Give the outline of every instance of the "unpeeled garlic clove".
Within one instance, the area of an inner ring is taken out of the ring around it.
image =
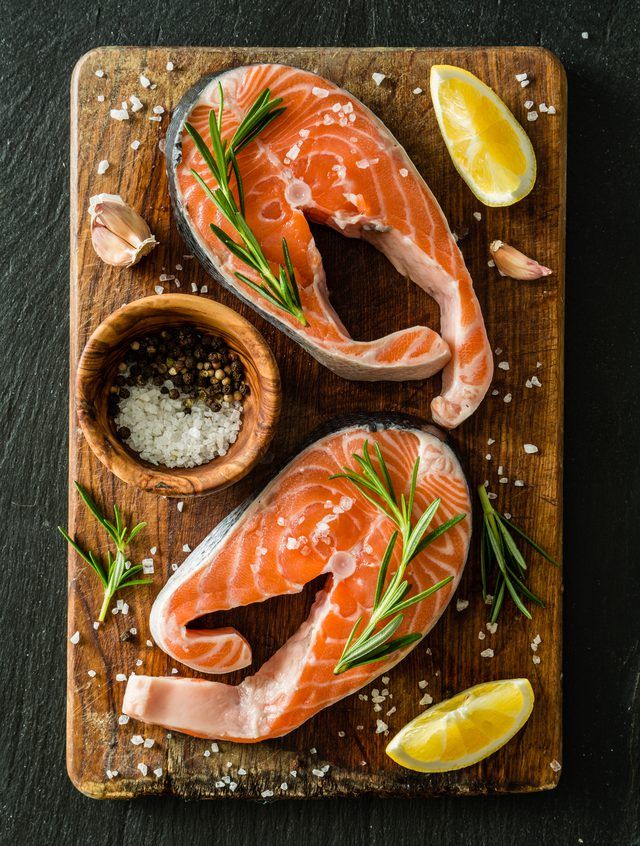
[[[89,213],[91,217],[91,233],[94,250],[105,263],[118,267],[131,267],[156,246],[157,242],[143,218],[136,212],[124,203],[119,195],[99,194],[90,198]]]
[[[490,250],[497,269],[501,275],[520,280],[533,280],[551,275],[553,271],[534,260],[529,258],[517,249],[499,240],[494,240],[490,245]]]

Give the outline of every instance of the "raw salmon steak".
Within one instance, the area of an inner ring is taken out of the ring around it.
[[[435,422],[450,429],[458,425],[476,409],[487,391],[494,369],[480,306],[470,276],[440,206],[400,144],[381,121],[356,98],[327,80],[307,71],[271,63],[240,67],[203,80],[183,98],[173,115],[166,146],[170,190],[178,225],[193,252],[215,278],[300,344],[320,362],[343,378],[365,381],[423,379],[443,369],[443,390],[430,405]],[[246,198],[246,218],[274,270],[283,260],[282,239],[286,237],[308,326],[272,304],[235,276],[237,270],[258,283],[260,278],[222,244],[210,229],[211,222],[236,235],[190,172],[196,170],[212,189],[217,184],[183,125],[188,120],[210,144],[208,125],[210,111],[219,109],[219,82],[224,92],[222,137],[229,139],[257,97],[268,87],[274,97],[281,97],[285,110],[238,157]],[[309,221],[327,225],[348,237],[361,238],[377,247],[401,274],[410,278],[437,301],[441,314],[441,335],[424,326],[413,326],[372,341],[355,341],[350,335],[330,303],[322,260],[309,227]]]
[[[394,527],[390,519],[364,498],[348,480],[329,478],[354,463],[352,453],[361,453],[365,440],[379,443],[397,495],[407,494],[416,457],[420,458],[414,509],[414,521],[437,496],[443,501],[431,525],[432,529],[461,512],[470,515],[471,507],[466,479],[454,454],[443,441],[439,431],[406,419],[377,417],[338,426],[299,453],[254,500],[239,507],[219,524],[164,586],[153,606],[149,623],[156,643],[173,658],[203,673],[225,673],[251,664],[251,646],[235,629],[195,630],[187,625],[205,614],[260,602],[276,595],[299,593],[306,584],[325,573],[328,581],[317,595],[308,618],[293,636],[254,673],[237,685],[188,677],[130,676],[122,710],[131,717],[197,736],[246,742],[254,742],[287,734],[324,708],[353,693],[398,663],[415,644],[389,655],[385,660],[337,674],[332,673],[357,618],[370,616],[380,564]],[[467,557],[471,528],[469,515],[430,544],[411,562],[407,574],[414,594],[451,575],[453,580],[425,600],[409,608],[397,635],[412,632],[427,633],[439,618],[454,593]],[[389,578],[397,565],[400,551],[398,543],[389,570]]]

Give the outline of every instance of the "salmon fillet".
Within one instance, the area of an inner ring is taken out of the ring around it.
[[[305,585],[322,574],[328,574],[326,585],[317,595],[308,618],[291,638],[255,673],[236,686],[198,678],[130,676],[122,710],[131,717],[197,736],[246,742],[281,736],[295,729],[320,710],[353,693],[401,661],[414,645],[389,655],[384,661],[356,668],[337,676],[332,673],[357,618],[370,615],[379,567],[394,527],[389,518],[364,498],[346,479],[329,479],[346,465],[353,466],[353,452],[361,453],[365,440],[379,443],[397,494],[407,493],[415,458],[420,457],[414,521],[437,496],[443,499],[431,529],[463,511],[469,516],[471,508],[466,480],[457,459],[436,431],[404,420],[367,423],[351,423],[321,437],[297,455],[253,501],[235,510],[195,549],[158,595],[150,616],[151,631],[157,644],[173,658],[203,673],[223,673],[249,665],[252,651],[245,638],[233,629],[201,631],[186,628],[189,623],[209,613],[263,601],[275,595],[299,593]],[[406,572],[416,594],[450,575],[454,581],[408,610],[398,635],[410,632],[428,633],[453,596],[467,557],[472,523],[468,516],[423,550]],[[401,544],[397,544],[388,577],[397,566]]]
[[[321,363],[343,378],[366,381],[424,379],[444,368],[442,393],[431,402],[435,422],[450,429],[460,424],[482,401],[493,375],[493,363],[482,316],[470,276],[439,205],[402,147],[380,120],[356,98],[327,80],[307,71],[272,63],[237,68],[200,82],[176,107],[166,144],[170,188],[179,227],[194,253],[214,277],[300,344]],[[238,155],[246,196],[246,217],[272,267],[283,263],[282,238],[287,239],[308,327],[267,301],[234,275],[238,270],[257,282],[258,277],[227,250],[209,228],[212,222],[234,236],[233,231],[190,172],[193,167],[212,188],[215,181],[183,125],[187,119],[208,142],[208,114],[219,107],[218,82],[224,89],[223,138],[230,138],[251,105],[266,87],[287,109]],[[348,237],[364,239],[380,250],[400,273],[414,281],[438,302],[441,313],[441,335],[426,326],[414,326],[373,341],[355,341],[349,334],[330,303],[322,260],[309,227],[309,221],[328,225]]]

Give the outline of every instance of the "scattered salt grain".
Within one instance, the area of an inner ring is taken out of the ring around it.
[[[504,394],[503,401],[508,404],[509,403],[512,401],[512,394],[510,393]]]
[[[485,460],[489,461],[492,460],[492,456],[491,453],[487,453],[485,456]]]
[[[158,105],[157,105],[153,107],[153,110],[154,114],[160,115],[164,114],[165,110],[162,106]]]
[[[527,115],[527,120],[531,122],[532,122],[538,119],[538,112],[536,111],[529,111]]]
[[[79,631],[76,631],[70,638],[70,642],[74,645],[78,644],[80,639],[80,635]]]
[[[433,698],[430,694],[426,693],[425,693],[423,697],[420,699],[419,704],[422,705],[429,705],[433,703]]]
[[[144,739],[141,735],[137,734],[131,737],[131,743],[136,746],[141,745],[144,743]]]
[[[517,487],[524,487],[525,484],[523,480],[515,480],[513,484]]]
[[[533,655],[532,658],[533,663],[536,665],[540,664],[541,660],[540,656],[536,655]]]
[[[137,765],[138,770],[140,771],[143,776],[146,776],[148,772],[148,766],[142,762]]]
[[[315,747],[311,747],[313,748],[310,748],[309,752],[314,755],[317,754],[317,750]]]
[[[157,122],[161,122],[161,117],[156,115],[153,115],[148,118],[149,121]]]
[[[109,168],[109,164],[108,160],[101,160],[98,165],[97,168],[97,173],[100,175],[104,174],[108,169]]]
[[[498,368],[503,370],[505,371],[509,371],[510,367],[509,362],[507,361],[502,361],[498,363]]]
[[[487,622],[486,625],[487,630],[492,634],[495,634],[497,630],[498,624],[497,622]]]
[[[163,775],[163,771],[161,767],[154,769],[153,772],[156,777],[159,778]]]
[[[176,675],[178,674],[178,669],[176,668],[172,668],[171,670],[171,674]]]
[[[135,139],[130,145],[133,150],[136,151],[138,150],[141,144],[140,140]]]
[[[97,97],[98,102],[102,103],[105,99],[105,97],[103,94],[99,94]]]
[[[138,667],[142,666],[143,662],[142,659],[137,659],[136,662],[136,666]]]
[[[205,749],[203,753],[204,757],[210,757],[211,753],[209,749]]]
[[[547,110],[547,113],[550,115],[554,115],[556,114],[556,110],[554,106],[549,106]]]
[[[149,639],[147,639],[146,642],[146,646],[151,648],[153,645],[152,641]]]
[[[110,109],[110,117],[115,120],[120,121],[125,121],[129,120],[129,112],[125,109]]]
[[[386,80],[386,75],[378,72],[374,72],[372,75],[372,78],[377,87],[378,86],[382,83],[385,78]]]
[[[172,72],[174,70],[175,66],[173,62],[173,61],[168,60],[166,64],[166,69],[168,72]]]
[[[219,751],[219,747],[217,743],[216,742],[212,742],[211,746],[211,750],[215,753],[218,753]],[[240,770],[239,773],[240,775]]]
[[[99,621],[94,621],[93,625],[93,629],[97,631],[98,630],[100,625]]]
[[[498,494],[489,492],[487,495],[487,496],[489,500],[493,500],[497,499],[497,495]]]
[[[154,562],[152,558],[146,558],[142,560],[143,574],[150,575],[154,573]]]
[[[206,285],[202,285],[200,289],[200,293],[203,294],[209,293],[208,292],[208,286]]]
[[[268,798],[273,796],[274,794],[272,790],[263,790],[261,793],[262,798]]]
[[[151,748],[155,745],[155,740],[152,738],[147,738],[144,740],[143,747],[146,748]]]
[[[534,101],[530,100],[526,100],[524,103],[524,107],[528,110],[532,108],[534,104]]]
[[[527,87],[530,83],[530,80],[526,79],[522,81],[521,80],[520,84],[522,88],[523,88]]]
[[[130,719],[129,715],[121,714],[118,719],[119,726],[120,725],[124,725],[128,723]]]
[[[495,443],[495,439],[491,438],[488,438],[487,443],[489,446]]]
[[[96,671],[94,670],[88,670],[88,672],[87,673],[90,678],[94,678],[96,675]]]
[[[160,295],[164,293],[164,289],[162,285],[157,285],[153,287],[156,294]]]
[[[534,375],[534,376],[531,377],[531,384],[536,387],[542,387],[542,383],[539,381],[538,377]]]
[[[465,610],[467,609],[469,605],[469,600],[457,599],[456,604],[456,610],[460,612]]]
[[[558,772],[560,771],[562,767],[560,763],[555,759],[553,759],[550,763],[549,765],[554,772]]]
[[[589,36],[589,32],[585,31],[581,33],[581,35],[582,39],[587,40],[588,40]]]
[[[191,289],[192,293],[197,293],[198,289],[198,288],[197,284],[192,282],[191,285]]]
[[[312,94],[319,98],[326,98],[330,92],[326,89],[320,88],[321,87],[314,86],[312,89]]]
[[[482,219],[482,215],[481,212],[475,212],[474,211],[473,216],[476,221],[480,221]]]
[[[380,719],[376,719],[376,734],[382,733],[388,730],[388,726],[385,722]]]
[[[423,690],[427,687],[428,683],[426,680],[420,680],[418,683],[418,687],[422,690]]]
[[[494,656],[494,651],[489,648],[484,650],[480,653],[482,658],[493,658]]]
[[[191,546],[190,548],[189,544],[184,544],[182,548],[184,552],[189,553],[191,552]]]
[[[540,103],[538,107],[538,111],[541,113],[546,113],[548,110],[546,103],[542,102],[544,103]],[[530,104],[533,105],[533,104],[534,103]]]
[[[504,476],[499,478],[499,483],[502,484],[507,484],[508,482],[508,477],[504,477]]]
[[[493,268],[495,267],[495,261],[493,260],[489,260],[487,263],[488,267]]]
[[[122,673],[118,673],[116,676],[116,681],[120,682],[124,682],[128,680],[126,675]]]
[[[101,69],[97,69],[95,72],[95,76],[99,78],[103,78],[105,75],[103,70]]]
[[[402,178],[406,178],[407,177],[409,172],[408,171],[406,168],[401,168],[399,171],[399,173]]]
[[[487,637],[486,636],[484,632],[480,631],[478,634],[478,639],[483,640]]]
[[[524,72],[522,73],[515,74],[515,79],[520,82],[521,82],[527,79],[528,73]]]
[[[144,105],[142,101],[135,95],[131,95],[129,99],[132,105],[131,108],[132,112],[136,112],[142,109]]]
[[[144,88],[148,88],[152,85],[151,84],[150,80],[144,75],[140,75],[139,78],[140,83]]]
[[[524,452],[528,454],[534,454],[538,452],[539,451],[537,446],[533,444],[528,443],[524,443]]]
[[[345,732],[343,731],[338,731],[338,736],[341,738],[345,737]]]
[[[317,777],[319,778],[323,778],[325,774],[323,770],[318,768],[314,768],[313,770],[312,768],[312,774]]]

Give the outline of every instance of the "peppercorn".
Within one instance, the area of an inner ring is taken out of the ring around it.
[[[131,430],[127,427],[123,426],[118,429],[117,433],[119,437],[123,440],[127,440],[131,435]]]

